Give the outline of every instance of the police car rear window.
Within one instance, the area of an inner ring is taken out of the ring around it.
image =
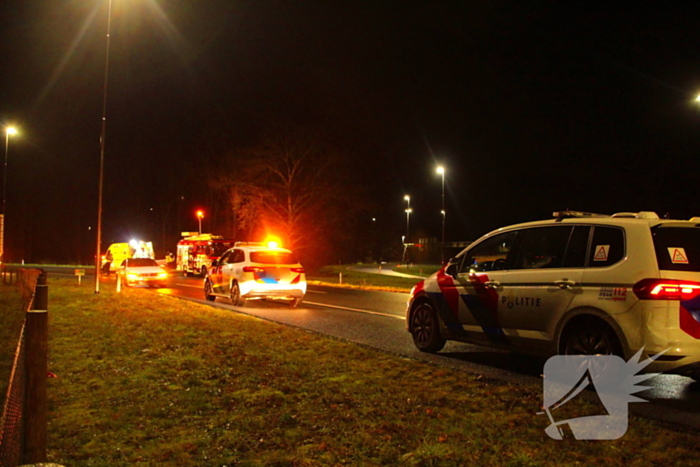
[[[127,260],[128,267],[146,267],[159,266],[155,260],[148,258],[132,258]]]
[[[254,251],[250,253],[251,262],[265,264],[296,264],[296,261],[290,253],[283,252],[269,251]]]
[[[700,272],[700,228],[694,227],[668,227],[659,226],[652,228],[652,232],[655,250],[658,263],[660,270],[666,270]]]

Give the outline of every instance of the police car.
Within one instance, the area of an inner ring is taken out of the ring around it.
[[[687,220],[661,219],[653,212],[621,213],[610,215],[566,211],[555,213],[553,219],[504,227],[485,235],[448,262],[447,266],[413,287],[407,307],[407,328],[419,350],[435,353],[444,347],[446,340],[462,341],[546,356],[557,354],[584,355],[618,355],[628,360],[641,348],[643,358],[660,354],[644,371],[677,373],[700,380],[700,217]]]
[[[291,251],[271,243],[236,242],[233,247],[223,253],[219,259],[213,261],[204,282],[204,293],[207,300],[213,301],[218,297],[230,298],[234,305],[244,306],[249,299],[274,299],[285,300],[293,307],[299,306],[304,297],[307,285],[304,268],[298,262]]]

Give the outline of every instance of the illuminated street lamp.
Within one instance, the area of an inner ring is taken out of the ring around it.
[[[436,172],[441,175],[442,181],[442,207],[441,211],[442,217],[442,231],[441,254],[441,260],[444,265],[445,257],[444,253],[445,249],[445,219],[446,215],[445,206],[445,170],[443,166],[437,166]]]
[[[4,229],[6,210],[5,211],[6,201],[6,194],[7,172],[9,145],[10,136],[13,136],[17,134],[17,129],[12,126],[5,127],[5,158],[4,163],[3,186],[2,213],[2,218],[0,222],[0,261],[4,260]]]
[[[96,235],[95,276],[95,294],[99,294],[99,288],[101,260],[102,211],[103,186],[105,145],[106,133],[107,89],[108,91],[109,60],[110,40],[111,22],[112,0],[108,0],[107,24],[105,58],[102,116],[101,126],[99,179],[98,188],[98,209]]]
[[[198,219],[199,223],[199,229],[198,231],[200,236],[202,233],[202,220],[204,216],[204,215],[203,211],[200,210],[196,212],[196,215]]]

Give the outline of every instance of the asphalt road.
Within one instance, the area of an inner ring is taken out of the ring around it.
[[[406,331],[404,314],[408,293],[371,291],[314,285],[310,285],[304,301],[298,308],[266,301],[252,301],[244,307],[233,307],[228,300],[217,298],[216,302],[208,302],[203,299],[202,279],[174,276],[168,288],[156,289],[160,293],[251,315],[361,344],[395,354],[478,374],[487,377],[540,385],[545,360],[461,343],[449,342],[439,354],[426,354],[415,349],[410,334]],[[636,394],[650,403],[630,403],[630,411],[665,421],[672,425],[698,429],[700,425],[700,384],[688,378],[674,375],[661,375],[644,382],[650,389]],[[90,281],[95,280],[90,277],[83,280]]]

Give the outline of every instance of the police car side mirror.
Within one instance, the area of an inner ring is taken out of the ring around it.
[[[445,271],[446,274],[453,277],[457,277],[458,274],[457,265],[456,263],[449,263]]]
[[[212,261],[211,266],[212,267],[217,267],[219,265],[219,261],[220,260],[216,259]]]

